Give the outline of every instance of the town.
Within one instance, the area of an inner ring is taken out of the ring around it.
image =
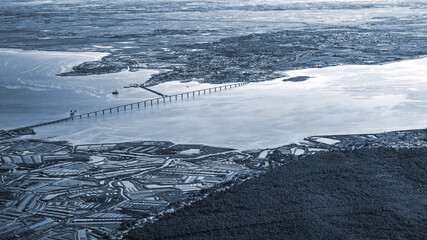
[[[177,144],[165,141],[149,141],[77,145],[56,141],[7,139],[0,141],[0,220],[1,224],[0,233],[1,239],[94,239],[119,238],[133,226],[140,226],[203,198],[213,191],[222,191],[232,186],[264,173],[271,169],[302,157],[320,152],[373,147],[411,148],[427,146],[427,129],[388,132],[377,134],[363,134],[308,137],[299,144],[291,144],[272,149],[260,149],[240,151],[234,149],[192,144]]]

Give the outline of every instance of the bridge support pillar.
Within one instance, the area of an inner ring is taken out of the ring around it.
[[[38,125],[33,125],[30,127],[36,127],[58,123],[67,122],[70,120],[72,121],[79,116],[80,120],[86,116],[88,118],[92,116],[97,116],[99,112],[100,114],[105,115],[108,110],[111,115],[114,108],[119,113],[122,106],[125,112],[130,104],[130,109],[134,109],[134,103],[139,109],[142,103],[144,103],[144,107],[146,107],[149,101],[152,107],[154,100],[159,104],[161,98],[164,104],[168,100],[171,102],[174,96],[177,101],[179,94],[182,100],[185,94],[189,98],[192,94],[193,98],[197,93],[200,97],[202,90],[205,96],[209,90],[209,93],[215,92],[223,90],[227,90],[227,87],[230,88],[241,86],[243,86],[250,83],[250,81],[245,81],[237,83],[203,89],[193,91],[189,91],[184,93],[176,94],[170,96],[164,95],[160,97],[154,99],[137,102],[120,106],[114,107],[92,112],[79,114],[80,115],[71,116],[59,120],[48,122],[43,123]]]

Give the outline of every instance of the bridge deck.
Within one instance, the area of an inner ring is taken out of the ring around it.
[[[165,95],[161,93],[156,91],[143,86],[140,87],[146,90],[156,94],[162,97],[165,97]]]
[[[213,92],[225,90],[230,88],[242,86],[247,84],[249,82],[243,82],[221,86],[209,88],[187,92],[171,95],[165,95],[162,97],[151,99],[133,103],[117,106],[96,111],[81,114],[66,118],[51,121],[32,125],[13,129],[7,131],[18,131],[30,128],[34,128],[53,124],[70,121],[77,119],[88,118],[93,116],[104,115],[108,113],[112,114],[114,112],[125,111],[129,109],[144,107],[148,105],[159,104],[160,102],[173,101],[171,100],[183,99],[185,95],[187,99],[191,96],[199,95]]]

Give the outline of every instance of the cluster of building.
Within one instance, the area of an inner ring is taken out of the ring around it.
[[[224,189],[230,185],[244,181],[290,160],[324,151],[341,150],[348,150],[365,147],[385,147],[402,148],[427,146],[427,130],[400,131],[372,134],[321,136],[309,137],[299,144],[292,144],[273,149],[238,151],[232,149],[211,147],[202,145],[176,144],[162,141],[128,142],[124,143],[92,144],[72,146],[66,142],[51,142],[39,140],[5,140],[0,142],[0,236],[5,239],[101,239],[118,237],[131,226],[153,220],[165,213],[173,211],[193,201],[201,199],[212,191]]]
[[[255,152],[251,154],[224,148],[218,148],[201,145],[184,145],[167,142],[136,142],[105,144],[93,144],[72,146],[65,142],[52,142],[37,140],[10,140],[0,142],[0,224],[0,237],[7,239],[104,239],[110,237],[118,237],[127,226],[136,222],[153,218],[166,211],[172,211],[181,206],[190,199],[200,198],[210,190],[219,188],[225,184],[241,181],[266,171],[272,165],[263,163],[269,159],[258,159]]]
[[[305,138],[307,145],[314,145],[317,147],[330,150],[350,150],[362,148],[368,148],[389,147],[397,149],[408,148],[427,147],[427,129],[418,129],[416,130],[412,130],[394,131],[371,134],[358,134],[344,135],[322,136],[316,136]]]

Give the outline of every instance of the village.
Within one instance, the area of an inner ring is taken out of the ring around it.
[[[427,130],[398,131],[375,134],[364,134],[308,137],[299,144],[292,144],[272,149],[259,149],[243,151],[193,144],[177,144],[165,141],[150,141],[115,143],[76,145],[56,141],[7,139],[0,142],[0,223],[0,235],[2,239],[95,239],[118,238],[132,226],[143,224],[207,196],[211,191],[220,191],[264,173],[271,169],[302,157],[326,151],[339,151],[370,147],[410,148],[427,146]]]

